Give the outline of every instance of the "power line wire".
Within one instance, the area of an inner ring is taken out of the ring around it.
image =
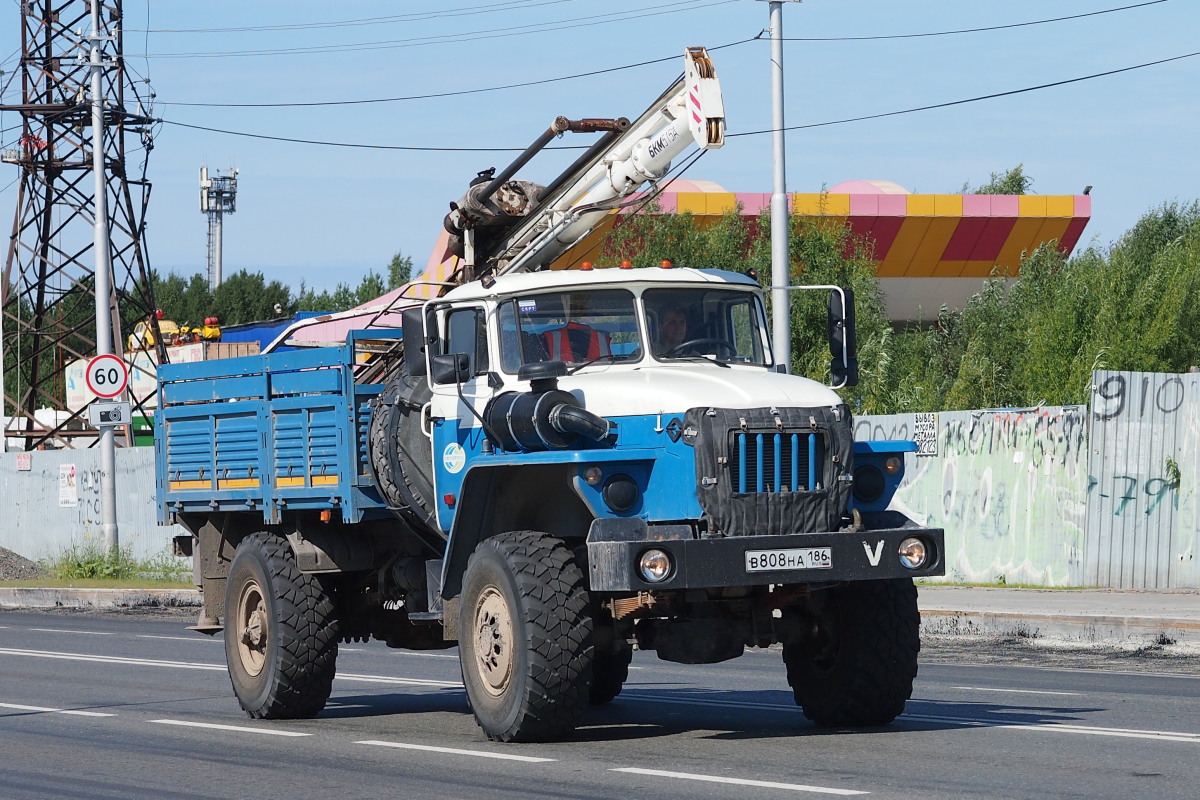
[[[655,11],[633,12],[615,12],[552,22],[412,38],[336,45],[316,45],[307,47],[216,52],[212,51],[155,54],[147,53],[135,55],[146,58],[204,58],[251,57],[281,55],[299,55],[376,50],[387,50],[535,34],[602,25],[697,10],[741,1],[739,0],[677,0],[676,2],[660,4]],[[670,8],[681,5],[686,8]]]
[[[944,31],[906,34],[863,36],[823,37],[784,37],[782,41],[825,42],[836,41],[863,41],[920,38],[962,34],[1009,29],[1090,17],[1159,4],[1168,0],[1150,0],[1141,3],[1097,11],[1067,16],[994,26]]]
[[[372,104],[451,97],[541,85],[610,73],[669,61],[676,57],[670,56],[621,66],[550,78],[482,88],[425,94],[351,100],[263,103],[222,103],[157,101],[160,105],[188,107],[257,108],[334,106]],[[836,41],[928,37],[1012,28],[1069,20],[1126,10],[1162,3],[1168,0],[1152,0],[1142,3],[1077,15],[981,28],[914,34],[866,37],[793,38],[784,41]],[[761,33],[753,38],[707,48],[710,52],[743,44],[763,38]]]
[[[813,128],[870,120],[960,105],[1035,91],[1136,70],[1193,57],[1200,56],[1200,50],[1190,53],[1131,66],[1064,80],[958,100],[894,111],[843,119],[783,127],[785,131]],[[727,137],[748,136],[773,133],[775,129],[765,129],[757,131],[727,134]]]
[[[130,28],[125,30],[139,32],[171,34],[262,32],[272,32],[387,24],[395,22],[417,22],[432,19],[527,9],[547,5],[559,4],[570,0],[512,0],[506,2],[458,8],[450,11],[433,11],[378,17],[310,23],[212,28],[151,29],[148,21],[146,30]]]
[[[797,130],[836,125],[882,118],[960,105],[1035,91],[1113,75],[1199,56],[1200,50],[1190,53],[1135,65],[1029,87],[883,113],[785,127],[783,130]],[[503,152],[524,151],[523,147],[505,148],[411,146],[322,141],[269,135],[215,128],[156,118],[157,123],[242,137],[305,144],[351,148],[400,151],[435,152]],[[774,132],[774,128],[754,131],[727,134],[727,138],[760,135]],[[582,147],[567,146],[547,149],[558,150],[585,149]]]
[[[451,97],[534,86],[601,75],[680,59],[678,54],[660,58],[614,67],[556,77],[490,87],[417,95],[351,100],[274,103],[206,103],[157,101],[160,105],[190,107],[261,108],[329,106],[372,104]],[[706,49],[711,52],[757,41],[757,36],[708,48]]]

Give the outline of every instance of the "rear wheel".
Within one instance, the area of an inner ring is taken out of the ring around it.
[[[228,670],[235,694],[242,708],[253,718],[302,718],[314,716],[323,709],[332,689],[339,636],[335,608],[317,577],[300,572],[288,544],[278,536],[258,532],[247,537],[238,545],[226,586],[224,635]]]
[[[632,650],[628,648],[617,652],[596,650],[592,666],[593,678],[589,693],[589,701],[591,705],[601,705],[609,703],[619,695],[628,676],[629,668],[632,658]]]
[[[562,541],[538,532],[527,531],[501,534],[480,543],[469,560],[464,579],[458,628],[461,666],[468,698],[475,718],[489,739],[504,741],[546,741],[564,737],[576,727],[587,707],[593,654],[592,627],[583,575],[571,552]]]
[[[803,642],[784,644],[783,653],[788,681],[805,716],[822,727],[878,726],[888,724],[901,713],[912,691],[920,647],[916,588],[910,579],[855,582],[823,592],[824,600],[807,619],[809,633]]]

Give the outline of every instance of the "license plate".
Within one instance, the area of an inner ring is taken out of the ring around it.
[[[831,547],[821,547],[817,548],[800,548],[745,551],[746,572],[756,572],[789,570],[832,569]]]

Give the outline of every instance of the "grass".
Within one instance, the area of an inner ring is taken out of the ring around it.
[[[87,543],[80,546],[74,545],[57,556],[42,561],[44,576],[39,578],[0,582],[4,587],[89,588],[131,588],[135,589],[192,588],[190,561],[164,553],[149,559],[134,559],[129,548],[122,548],[113,554],[97,543]]]

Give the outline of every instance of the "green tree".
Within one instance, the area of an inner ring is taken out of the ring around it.
[[[395,289],[412,280],[413,274],[413,263],[412,258],[398,251],[393,256],[387,268],[387,281],[386,290]]]
[[[368,303],[386,293],[388,289],[381,275],[372,270],[363,277],[357,287],[352,288],[348,283],[339,283],[332,292],[325,290],[319,293],[301,286],[299,295],[294,302],[296,310],[303,311],[341,312]]]
[[[267,282],[261,272],[253,273],[242,270],[226,277],[213,294],[214,315],[219,317],[223,325],[233,325],[272,319],[280,316],[274,309],[277,304],[285,314],[292,313],[294,303],[289,289],[279,281]],[[192,324],[198,324],[205,318],[200,315]]]
[[[971,189],[968,183],[963,185],[962,194],[1024,195],[1028,193],[1033,184],[1033,178],[1025,174],[1022,163],[1006,172],[1001,173],[993,172],[988,182],[978,187]]]

